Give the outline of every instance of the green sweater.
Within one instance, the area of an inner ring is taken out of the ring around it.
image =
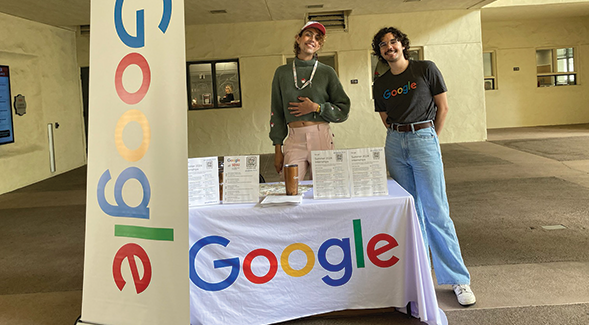
[[[348,117],[350,106],[350,99],[346,94],[333,68],[320,62],[319,61],[312,83],[301,90],[295,89],[292,63],[278,67],[275,73],[272,85],[272,89],[270,131],[269,135],[274,145],[282,144],[288,133],[288,123],[295,121],[315,121],[339,123],[345,121]],[[297,96],[307,97],[315,103],[320,104],[321,108],[321,113],[311,113],[298,117],[293,116],[288,109],[290,102],[300,102]],[[299,88],[303,85],[302,78],[306,80],[310,77],[316,59],[305,61],[295,58]]]

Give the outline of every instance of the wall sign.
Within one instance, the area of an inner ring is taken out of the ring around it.
[[[0,65],[0,144],[13,143],[14,141],[13,126],[13,122],[11,110],[11,105],[10,82],[9,67]]]
[[[18,94],[14,99],[14,105],[15,113],[20,116],[26,114],[26,110],[27,104],[26,106],[25,96]]]

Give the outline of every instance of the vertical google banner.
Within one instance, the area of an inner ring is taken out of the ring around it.
[[[189,324],[188,225],[187,145],[184,7],[183,0],[93,0],[91,6],[89,133],[85,261],[81,324]]]

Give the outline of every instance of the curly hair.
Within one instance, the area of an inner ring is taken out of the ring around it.
[[[374,37],[372,41],[372,48],[373,52],[372,54],[376,56],[382,63],[388,63],[382,56],[380,52],[380,48],[379,44],[382,42],[382,38],[388,33],[392,33],[395,38],[400,42],[403,47],[403,54],[404,58],[408,60],[409,58],[410,41],[406,34],[405,34],[398,29],[394,27],[385,27],[378,31]]]
[[[326,37],[326,35],[322,34],[318,29],[314,28],[306,28],[308,29],[301,30],[298,34],[299,37],[301,37],[304,31],[312,29],[313,30],[319,35],[318,43],[319,43],[321,47],[323,47]],[[293,53],[294,51],[295,55],[296,57],[300,52],[301,50],[298,44],[297,39],[296,41],[295,39]],[[316,54],[315,52],[314,57],[317,57],[317,53]]]

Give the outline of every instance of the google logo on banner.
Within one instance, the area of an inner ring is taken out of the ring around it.
[[[220,245],[227,248],[231,240],[221,236],[207,236],[194,243],[189,252],[190,260],[190,279],[198,287],[207,291],[218,291],[226,289],[236,282],[241,268],[246,279],[253,284],[262,284],[270,281],[277,275],[279,264],[286,275],[293,277],[301,277],[312,271],[315,264],[315,252],[307,245],[303,243],[294,243],[286,247],[280,255],[280,264],[274,253],[264,248],[260,248],[253,250],[244,257],[242,268],[239,256],[212,261],[215,269],[230,267],[230,273],[225,280],[215,283],[206,282],[198,273],[195,266],[195,262],[200,250],[210,245]],[[334,287],[346,284],[351,278],[353,270],[350,238],[331,238],[324,241],[320,246],[317,252],[317,259],[322,268],[329,272],[338,272],[343,271],[343,275],[339,278],[334,278],[327,274],[321,280],[326,284]],[[383,268],[393,267],[400,259],[393,255],[387,259],[381,259],[381,255],[397,247],[398,243],[392,235],[381,233],[373,236],[366,246],[366,254],[373,265]],[[364,248],[362,237],[361,220],[356,218],[353,222],[356,259],[356,268],[364,268]],[[302,251],[306,257],[306,264],[300,269],[293,269],[289,263],[289,256],[296,251]],[[265,258],[269,266],[267,273],[262,275],[254,274],[251,267],[252,263],[255,258]],[[333,247],[340,249],[344,255],[340,263],[334,264],[327,260],[327,250]],[[381,247],[376,246],[381,242],[386,242]]]
[[[117,122],[114,135],[115,145],[120,156],[128,162],[133,163],[141,160],[148,150],[151,140],[151,130],[148,119],[140,109],[127,109],[127,105],[137,105],[141,103],[149,90],[152,80],[149,62],[144,56],[138,53],[132,52],[122,58],[115,70],[114,79],[114,87],[125,111],[120,117]],[[134,166],[130,166],[122,171],[118,176],[114,185],[114,196],[116,204],[112,204],[107,201],[105,193],[107,184],[111,181],[111,175],[109,169],[103,172],[98,182],[97,189],[97,201],[102,211],[108,216],[145,219],[150,219],[149,203],[151,198],[151,190],[149,178],[141,168]],[[128,260],[136,290],[138,294],[146,290],[150,283],[152,274],[151,264],[148,254],[142,246],[134,243],[129,243],[122,246],[114,256],[113,265],[113,279],[119,290],[123,290],[126,283],[121,272],[123,260]],[[123,24],[122,13],[124,0],[115,0],[114,7],[114,22],[116,31],[120,41],[129,48],[145,48],[145,32],[144,13],[143,9],[136,11],[136,27],[134,32],[135,36],[130,35]],[[144,227],[115,224],[114,237],[122,237],[169,241],[174,241],[173,229]],[[136,92],[130,93],[123,87],[123,74],[130,65],[136,65],[141,69],[142,75],[141,86]],[[131,179],[138,181],[142,188],[142,202],[137,206],[133,207],[128,205],[123,198],[123,186]],[[137,149],[131,150],[125,144],[123,138],[123,131],[130,122],[136,122],[140,125],[142,132],[142,142]],[[165,34],[170,22],[172,10],[172,0],[163,0],[163,13],[158,28]],[[142,263],[143,277],[139,275],[136,258]],[[162,6],[157,6],[145,4],[160,11]]]

